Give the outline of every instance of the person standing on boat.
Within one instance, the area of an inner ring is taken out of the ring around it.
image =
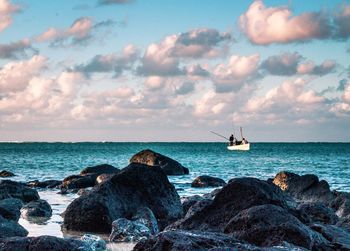
[[[229,142],[230,146],[232,146],[234,141],[234,137],[232,133],[231,136],[229,138]]]

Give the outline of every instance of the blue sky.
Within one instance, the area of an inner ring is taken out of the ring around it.
[[[109,0],[110,4],[103,4],[103,0],[26,1],[0,0],[0,64],[0,141],[215,141],[219,139],[207,132],[211,130],[230,135],[232,128],[244,127],[248,138],[252,141],[349,141],[350,103],[349,59],[350,51],[350,1],[242,1],[185,0],[181,1],[159,0]]]

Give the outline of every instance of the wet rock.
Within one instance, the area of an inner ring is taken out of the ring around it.
[[[16,236],[20,236],[22,237],[27,236],[28,233],[26,229],[25,229],[20,225],[16,222],[11,220],[8,220],[0,216],[0,238],[3,238]]]
[[[328,203],[334,199],[334,195],[330,190],[329,184],[323,180],[319,181],[318,177],[312,174],[308,174],[300,176],[296,174],[289,172],[282,171],[276,175],[273,181],[274,184],[280,187],[282,191],[291,196],[295,199],[299,201],[308,202],[319,202]]]
[[[142,223],[150,229],[151,235],[157,234],[159,231],[157,220],[151,209],[150,209],[147,207],[142,207],[138,209],[136,213],[133,217],[132,220]]]
[[[51,207],[47,201],[40,199],[39,200],[30,202],[22,207],[21,212],[22,217],[26,218],[35,217],[51,217],[52,215],[52,211]]]
[[[3,178],[7,177],[11,177],[15,176],[15,174],[11,172],[6,170],[2,170],[0,173],[0,177]]]
[[[260,246],[271,246],[282,245],[285,241],[308,249],[317,249],[318,247],[325,246],[329,244],[322,236],[314,232],[308,227],[304,225],[295,217],[288,213],[288,211],[278,206],[272,205],[258,205],[242,211],[229,221],[225,229],[225,233],[231,234],[236,238]]]
[[[72,230],[98,232],[110,232],[113,221],[120,218],[131,219],[141,207],[147,207],[151,209],[155,216],[161,228],[182,216],[182,208],[180,199],[174,187],[169,181],[167,177],[160,167],[150,167],[142,164],[132,163],[115,175],[108,181],[101,184],[93,188],[91,192],[76,199],[68,206],[64,218],[64,227],[68,230]]]
[[[35,181],[30,181],[26,184],[30,187],[35,188],[58,188],[62,183],[62,181],[58,180],[49,180],[43,181],[33,180]]]
[[[336,197],[330,204],[331,207],[335,210],[336,210],[336,215],[339,217],[345,217],[349,215],[350,215],[350,194],[345,192],[335,192]]]
[[[105,251],[107,250],[106,243],[103,239],[98,236],[89,234],[84,234],[80,239],[83,243],[85,248],[92,251]]]
[[[240,248],[239,250],[250,250],[251,245],[247,244],[243,244],[232,237],[223,234],[210,232],[191,231],[184,231],[178,230],[176,231],[165,231],[158,234],[146,240],[143,240],[137,243],[133,250],[136,251],[159,251],[163,250],[176,251],[196,251],[209,250],[213,248],[231,248],[227,250],[238,250],[236,248]]]
[[[315,224],[314,224],[310,227],[314,230],[320,233],[326,239],[332,244],[333,248],[333,250],[350,250],[350,232],[347,231],[336,226],[331,225]]]
[[[111,165],[106,164],[102,164],[100,165],[89,167],[87,167],[80,172],[80,175],[95,174],[99,174],[97,175],[103,174],[107,174],[118,173],[120,170]]]
[[[322,203],[305,203],[300,205],[299,205],[298,209],[300,213],[301,217],[303,217],[303,222],[313,223],[317,223],[334,224],[337,222],[338,218],[333,210],[327,207]]]
[[[167,227],[167,229],[205,230],[218,231],[223,231],[230,220],[233,217],[242,210],[258,205],[269,204],[274,204],[283,207],[287,207],[284,201],[284,197],[282,191],[276,186],[265,181],[253,178],[237,178],[232,180],[219,191],[212,202],[200,210],[195,212],[191,217],[182,219]]]
[[[222,188],[217,188],[215,189],[209,193],[204,194],[202,197],[206,199],[214,199],[216,195],[220,192]]]
[[[205,199],[198,201],[189,208],[184,217],[184,219],[185,219],[189,218],[193,216],[198,212],[199,212],[208,206],[212,204],[213,201],[210,199]]]
[[[130,159],[130,163],[136,163],[145,164],[151,167],[152,166],[158,166],[162,168],[168,176],[169,175],[180,175],[189,174],[189,172],[188,168],[182,166],[179,162],[161,154],[148,149],[146,149],[136,154]]]
[[[19,220],[20,216],[20,209],[21,209],[23,204],[21,200],[13,198],[9,198],[0,201],[0,215],[3,217],[7,219],[12,220],[17,222]]]
[[[104,182],[110,179],[116,174],[113,173],[109,173],[111,174],[103,174],[99,175],[96,179],[96,183],[99,184]]]
[[[0,250],[13,251],[73,251],[77,251],[81,250],[88,251],[92,251],[94,250],[87,246],[84,242],[70,238],[60,238],[52,236],[47,236],[43,236],[35,237],[17,237],[0,239]]]
[[[140,241],[140,240],[149,238],[152,234],[151,235],[151,231],[148,227],[141,223],[136,221],[132,221],[124,218],[121,218],[114,221],[113,220],[112,227],[112,232],[109,238],[111,242],[135,242]]]
[[[17,198],[25,202],[30,202],[30,201],[39,199],[39,196],[37,191],[33,189],[27,187],[25,184],[9,180],[0,180],[0,200],[8,198]]]
[[[95,180],[96,182],[97,175],[93,174],[88,174],[90,175],[72,175],[65,178],[62,183],[61,188],[62,189],[78,189],[82,188],[93,187],[95,184]]]
[[[347,216],[342,218],[336,223],[336,226],[340,227],[348,231],[349,233],[350,231],[350,215]]]
[[[213,177],[206,175],[201,175],[203,176],[199,176],[192,181],[191,187],[217,187],[226,185],[226,182],[223,180],[219,178]]]

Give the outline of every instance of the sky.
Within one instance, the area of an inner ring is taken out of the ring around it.
[[[0,141],[56,141],[73,142],[80,141],[193,142],[222,141],[212,131],[228,136],[232,133],[239,134],[239,127],[243,126],[244,136],[252,142],[350,142],[350,1],[336,0],[303,1],[299,0],[175,0],[63,0],[59,1],[17,0],[0,0]]]

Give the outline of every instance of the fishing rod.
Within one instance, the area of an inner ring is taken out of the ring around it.
[[[229,141],[229,138],[226,137],[218,133],[211,131],[210,132],[212,133],[227,140]]]

